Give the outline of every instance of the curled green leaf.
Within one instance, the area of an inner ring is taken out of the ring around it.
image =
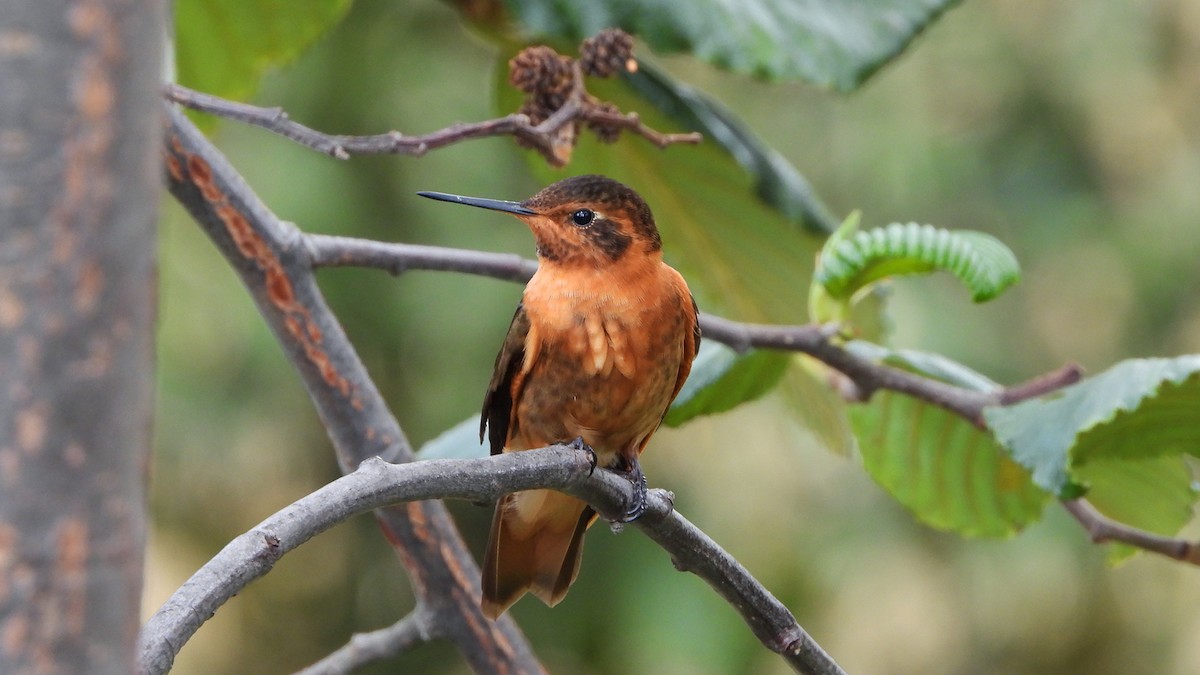
[[[828,240],[821,253],[814,280],[829,297],[846,301],[877,281],[890,276],[920,274],[941,270],[952,273],[966,285],[976,303],[994,298],[1019,279],[1020,269],[1016,258],[1005,245],[990,235],[972,231],[953,231],[915,223],[894,223],[885,227],[866,231],[849,232],[846,225]]]

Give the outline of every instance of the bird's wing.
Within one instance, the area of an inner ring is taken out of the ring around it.
[[[522,304],[518,304],[505,340],[496,359],[493,374],[483,401],[480,430],[481,443],[486,432],[490,442],[491,454],[501,454],[510,435],[510,426],[515,426],[513,415],[514,402],[518,397],[526,359],[526,342],[530,329],[530,322]]]
[[[676,383],[670,401],[673,401],[681,389],[689,374],[701,340],[701,331],[698,319],[698,307],[692,295],[684,283],[682,291],[690,303],[690,312],[686,312],[687,316],[691,323],[691,330],[685,331],[684,340],[684,348]],[[664,418],[666,413],[664,409]]]

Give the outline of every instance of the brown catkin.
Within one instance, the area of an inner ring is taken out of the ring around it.
[[[584,40],[580,48],[580,63],[585,74],[597,77],[607,77],[619,70],[626,70],[632,57],[633,45],[632,37],[620,29],[610,28],[602,31],[596,35]]]
[[[549,47],[542,45],[525,48],[509,61],[509,82],[520,91],[530,94],[548,92],[569,92],[572,82],[572,59],[562,56]]]

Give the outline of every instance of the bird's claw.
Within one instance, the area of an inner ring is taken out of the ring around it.
[[[619,522],[624,523],[632,522],[642,516],[648,508],[648,487],[647,480],[636,458],[629,462],[622,462],[623,466],[615,467],[614,471],[626,478],[633,488],[634,495],[623,517]]]
[[[642,516],[648,508],[648,491],[647,480],[644,474],[638,471],[636,476],[630,476],[630,481],[634,489],[634,497],[622,521],[626,523],[631,522]]]
[[[566,446],[577,451],[582,450],[587,452],[590,464],[589,477],[593,474],[598,464],[598,457],[594,450],[584,440],[582,436],[578,436]]]

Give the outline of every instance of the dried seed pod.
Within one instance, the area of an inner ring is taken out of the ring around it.
[[[521,106],[517,112],[528,116],[531,124],[535,125],[539,124],[552,114],[553,110],[548,109],[541,105],[535,101],[526,101]]]
[[[571,65],[572,59],[560,55],[551,48],[543,45],[538,45],[524,49],[509,61],[509,82],[519,90],[529,94],[547,92],[570,91],[573,75]]]
[[[568,97],[568,92],[541,92],[530,97],[531,101],[546,112],[547,117],[565,104]]]
[[[590,76],[607,77],[619,70],[634,70],[636,62],[632,61],[633,42],[632,37],[620,29],[610,28],[602,31],[596,35],[583,41],[580,48],[580,63],[585,73]]]

